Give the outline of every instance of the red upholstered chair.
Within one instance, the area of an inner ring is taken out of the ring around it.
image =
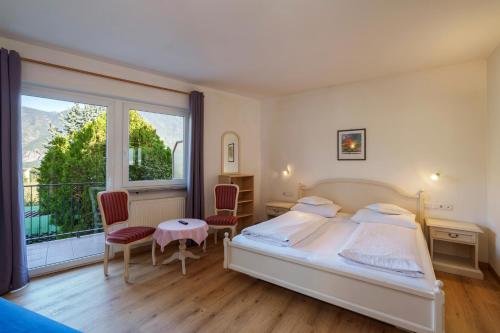
[[[153,240],[152,236],[156,228],[143,226],[136,226],[128,227],[129,211],[129,193],[125,190],[109,191],[99,192],[97,196],[100,211],[105,234],[104,271],[106,277],[108,274],[108,263],[110,246],[113,245],[122,247],[124,252],[124,279],[128,283],[129,273],[130,249],[132,245],[149,242]],[[152,249],[153,265],[156,265],[155,247],[155,243],[153,242]]]
[[[215,205],[215,215],[207,217],[206,221],[210,229],[214,229],[214,241],[217,245],[217,230],[222,229],[231,229],[231,238],[235,237],[238,219],[237,216],[237,210],[239,191],[238,185],[232,184],[219,184],[214,187]],[[205,240],[203,248],[205,252],[207,239]]]

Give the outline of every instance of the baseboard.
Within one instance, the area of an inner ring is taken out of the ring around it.
[[[500,277],[493,267],[488,262],[488,269],[492,274],[497,281],[499,284],[500,282]]]
[[[500,283],[500,277],[496,271],[494,269],[491,264],[484,262],[479,262],[479,265],[482,270],[490,272],[498,283]]]

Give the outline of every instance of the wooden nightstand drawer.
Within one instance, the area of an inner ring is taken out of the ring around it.
[[[266,206],[266,211],[267,215],[274,216],[278,216],[283,214],[289,211],[289,209],[285,208],[278,207],[274,207],[268,206],[267,208]]]
[[[437,228],[431,228],[431,234],[432,238],[437,239],[453,242],[471,244],[476,244],[477,240],[476,237],[476,233],[461,231],[445,229]]]

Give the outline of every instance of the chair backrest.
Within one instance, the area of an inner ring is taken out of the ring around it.
[[[129,206],[129,196],[128,191],[124,190],[115,190],[111,191],[107,191],[99,192],[97,196],[103,226],[106,232],[108,227],[114,224],[124,223],[128,223],[129,214],[128,210]]]
[[[231,211],[236,217],[238,203],[239,189],[238,185],[232,184],[219,184],[214,187],[215,203],[215,214],[222,210],[227,211]]]

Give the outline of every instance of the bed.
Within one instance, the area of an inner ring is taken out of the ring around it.
[[[423,192],[412,196],[391,185],[374,181],[355,179],[328,179],[309,186],[300,185],[298,197],[314,195],[330,199],[344,208],[333,224],[328,222],[307,239],[292,247],[285,248],[262,243],[239,235],[231,241],[226,233],[224,241],[224,268],[240,272],[376,319],[410,331],[444,333],[444,305],[445,301],[442,282],[435,278],[423,231]],[[356,227],[347,213],[352,213],[365,206],[376,202],[393,203],[414,213],[420,225],[418,229],[418,247],[425,275],[424,278],[401,277],[394,274],[375,270],[366,266],[347,263],[337,256],[338,249],[346,240]],[[328,246],[325,246],[321,238],[328,238]]]

